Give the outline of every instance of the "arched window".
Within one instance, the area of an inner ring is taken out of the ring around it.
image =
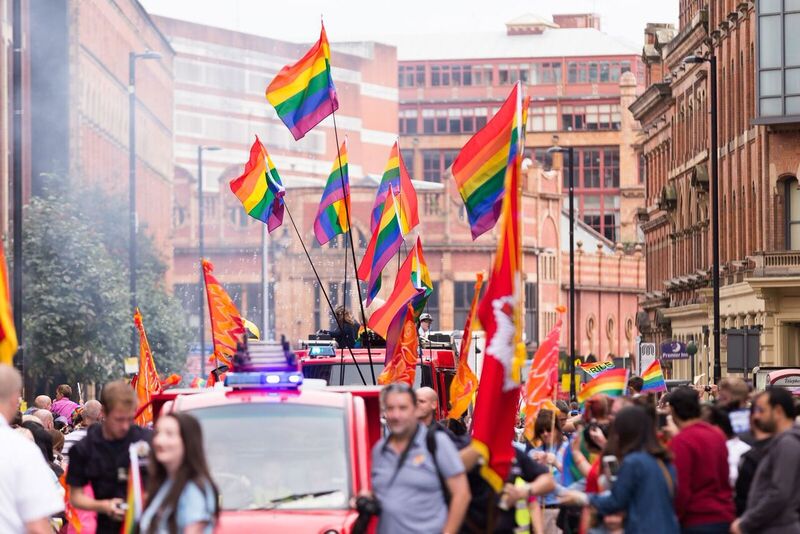
[[[800,188],[797,177],[793,177],[785,181],[785,218],[786,224],[785,228],[786,246],[786,250],[800,250]]]

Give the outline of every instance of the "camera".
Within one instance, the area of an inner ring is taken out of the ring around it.
[[[373,497],[361,496],[356,499],[355,506],[359,516],[353,526],[352,533],[357,534],[366,533],[369,526],[370,521],[372,517],[381,515],[381,506],[379,501]]]
[[[707,393],[711,392],[712,390],[711,386],[707,385],[704,387],[704,391]]]

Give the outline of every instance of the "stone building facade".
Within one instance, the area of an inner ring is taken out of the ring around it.
[[[646,165],[646,207],[641,214],[648,265],[646,290],[638,323],[646,341],[695,340],[702,350],[693,370],[688,360],[674,364],[674,376],[686,378],[709,372],[709,354],[715,341],[710,333],[713,316],[711,285],[712,237],[710,227],[710,157],[711,100],[708,63],[692,64],[683,61],[688,55],[706,56],[713,51],[717,59],[717,91],[719,183],[722,335],[720,341],[723,373],[727,373],[728,349],[741,333],[757,337],[760,366],[784,366],[800,364],[800,304],[797,280],[800,273],[800,234],[794,220],[800,220],[800,191],[796,182],[800,156],[799,119],[794,93],[800,89],[792,63],[800,49],[790,25],[800,16],[790,2],[772,1],[753,2],[680,0],[680,27],[675,31],[662,25],[648,25],[643,56],[647,64],[649,87],[630,108],[643,129],[639,144]]]

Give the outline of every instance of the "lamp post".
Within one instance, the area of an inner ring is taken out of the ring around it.
[[[575,376],[576,372],[575,363],[576,356],[575,351],[575,276],[574,253],[574,231],[575,227],[574,206],[574,151],[572,147],[561,147],[557,145],[548,149],[548,153],[557,153],[566,154],[569,159],[568,186],[569,210],[569,245],[570,263],[569,302],[569,314],[570,326],[569,349],[570,391],[570,401],[576,401],[576,391]],[[557,142],[557,137],[553,139]]]
[[[215,146],[210,146],[198,145],[197,150],[197,169],[198,191],[198,238],[199,264],[199,289],[198,293],[199,301],[200,352],[200,371],[201,377],[205,377],[205,332],[204,309],[204,274],[202,263],[204,256],[204,217],[203,208],[204,204],[203,199],[203,161],[202,159],[204,151],[218,151],[222,148]]]
[[[161,59],[159,52],[148,51],[141,53],[129,52],[129,59],[129,181],[129,258],[131,314],[133,314],[137,306],[136,289],[136,276],[137,254],[136,238],[137,228],[136,197],[136,149],[135,138],[136,134],[135,127],[136,102],[135,83],[135,69],[136,61],[140,60]],[[131,356],[136,355],[138,342],[136,329],[132,329],[131,348]]]
[[[718,160],[718,119],[717,96],[717,68],[716,57],[712,46],[708,57],[692,55],[685,58],[683,63],[692,64],[709,63],[710,103],[711,126],[710,131],[710,148],[711,184],[710,197],[712,212],[711,220],[712,244],[713,336],[714,340],[713,351],[713,372],[714,382],[720,381],[721,373],[721,362],[720,347],[721,343],[720,310],[720,280],[719,276],[720,268],[719,243],[719,183]]]

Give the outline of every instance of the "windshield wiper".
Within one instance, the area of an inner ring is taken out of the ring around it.
[[[249,508],[251,510],[268,510],[276,508],[280,505],[308,498],[315,498],[342,492],[342,490],[336,489],[332,490],[327,490],[314,492],[298,493],[270,500],[266,505]]]

